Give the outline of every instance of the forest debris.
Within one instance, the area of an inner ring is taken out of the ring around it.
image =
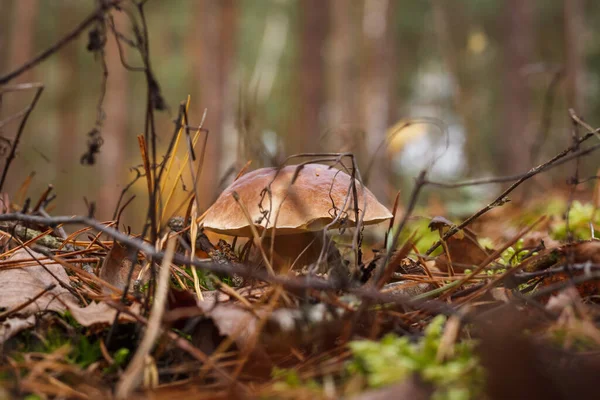
[[[18,223],[1,222],[0,225],[0,229],[14,235],[24,242],[27,242],[39,236],[35,243],[50,249],[58,249],[62,246],[63,242],[61,239],[49,234],[45,235],[41,231],[33,229]]]
[[[498,301],[501,301],[506,304],[510,303],[511,300],[513,296],[510,290],[506,288],[502,287],[495,287],[490,289],[490,293],[492,297],[493,298]]]
[[[162,330],[162,319],[164,312],[168,293],[170,270],[170,265],[173,258],[176,243],[175,238],[171,238],[167,243],[166,253],[163,259],[160,267],[155,296],[145,332],[143,338],[134,355],[116,386],[115,397],[121,399],[128,398],[131,393],[140,385],[144,371],[148,365],[147,361],[155,341]]]
[[[0,270],[0,307],[8,309],[18,307],[50,286],[55,285],[52,289],[48,290],[35,301],[19,310],[18,314],[26,315],[45,310],[61,312],[66,310],[65,302],[79,302],[70,292],[61,285],[70,285],[70,280],[63,267],[57,263],[44,263],[44,266],[38,265],[14,268]],[[8,259],[12,261],[22,260],[27,261],[33,260],[32,256],[36,258],[44,258],[42,254],[29,250],[19,249]]]
[[[600,294],[600,282],[592,277],[591,273],[591,266],[600,264],[600,241],[596,240],[589,241],[583,241],[567,244],[557,249],[554,249],[544,257],[549,261],[544,265],[547,269],[551,264],[568,265],[578,264],[583,265],[589,265],[590,267],[581,269],[554,273],[544,279],[539,288],[545,287],[562,282],[567,282],[576,277],[582,277],[587,276],[591,279],[586,279],[576,284],[579,295],[584,298]],[[531,267],[528,265],[523,269],[528,272],[532,271]]]
[[[105,281],[122,290],[126,287],[130,269],[132,268],[132,262],[131,258],[134,257],[136,262],[132,276],[137,276],[141,270],[141,266],[137,264],[137,252],[126,246],[114,241],[113,245],[103,262],[102,266],[99,273],[99,277]],[[110,292],[110,289],[104,288],[105,292]]]
[[[350,398],[353,400],[383,400],[395,398],[400,399],[406,399],[423,400],[430,399],[432,390],[424,384],[420,382],[414,377],[410,377],[399,383],[383,387],[383,388],[368,390]]]
[[[482,365],[487,371],[485,384],[487,397],[492,400],[513,398],[534,399],[580,399],[597,397],[597,372],[600,367],[600,358],[596,351],[585,354],[578,354],[557,349],[555,343],[540,340],[530,333],[535,327],[531,313],[524,315],[515,308],[509,306],[494,314],[493,320],[483,321],[478,325],[481,330],[481,343],[477,348]]]
[[[434,289],[434,286],[428,283],[419,283],[412,281],[405,280],[405,281],[394,282],[384,285],[381,291],[384,293],[403,296],[414,297],[422,294]]]
[[[580,297],[576,289],[572,287],[569,287],[557,294],[550,297],[545,307],[547,310],[552,311],[558,313],[562,312],[565,308],[573,306],[576,303],[580,303]]]
[[[13,336],[22,331],[30,328],[35,325],[35,316],[31,315],[25,318],[19,317],[8,318],[0,324],[0,345],[5,342]]]
[[[488,258],[489,254],[477,241],[477,237],[471,230],[463,229],[464,235],[461,237],[456,235],[449,237],[446,241],[446,247],[450,253],[453,270],[456,272],[464,272],[464,270],[479,265]],[[447,254],[441,254],[436,260],[436,267],[440,270],[446,272],[448,271],[449,262]]]
[[[117,313],[117,310],[103,302],[98,303],[94,302],[85,307],[80,307],[74,303],[67,303],[67,307],[77,322],[83,326],[88,327],[95,325],[105,324],[108,325],[112,324]],[[121,322],[135,322],[135,318],[125,313],[120,313],[118,321]],[[132,313],[139,314],[140,310],[140,304],[135,304],[128,308]]]
[[[574,257],[573,262],[577,263],[581,263],[590,262],[593,264],[600,264],[600,240],[589,240],[585,241],[578,242],[572,245],[568,245],[564,246],[563,250],[568,256],[571,251]]]
[[[236,305],[227,303],[215,304],[213,302],[201,301],[198,305],[212,321],[221,336],[230,337],[237,345],[241,350],[250,344],[250,338],[255,334],[257,327],[257,318],[255,314]]]

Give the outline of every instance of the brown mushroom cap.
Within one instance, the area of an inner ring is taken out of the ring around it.
[[[239,196],[239,201],[246,207],[255,226],[259,232],[267,228],[270,232],[276,220],[276,234],[294,234],[303,232],[320,230],[333,221],[343,207],[343,218],[331,228],[355,225],[354,203],[350,188],[351,177],[344,172],[322,164],[308,164],[301,168],[293,185],[292,180],[298,166],[290,165],[278,170],[274,168],[262,168],[243,175],[223,192],[207,212],[203,224],[206,229],[225,234],[247,237],[252,237],[250,223],[232,194],[236,191]],[[363,225],[376,224],[392,217],[390,211],[378,201],[372,193],[365,186],[364,195],[366,202],[366,212],[363,217]],[[363,191],[360,183],[356,181],[359,211],[364,211]],[[261,192],[270,186],[272,197],[266,194],[262,200]],[[349,191],[348,201],[344,204]]]

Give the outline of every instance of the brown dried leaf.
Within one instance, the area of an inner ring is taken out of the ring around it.
[[[128,246],[122,245],[115,241],[111,249],[104,260],[98,276],[107,282],[120,289],[123,290],[127,283],[127,278],[132,265],[132,261],[129,257],[131,254],[131,250]],[[132,277],[136,277],[141,269],[141,268],[137,263],[134,267],[134,271]],[[105,292],[110,292],[110,290],[105,288]]]
[[[446,242],[454,271],[461,272],[467,269],[480,264],[488,258],[488,252],[478,243],[476,235],[471,231],[465,229],[463,237],[459,237],[451,236]],[[436,267],[442,271],[448,271],[448,257],[445,253],[436,258]]]
[[[578,264],[583,264],[588,262],[592,264],[600,264],[600,241],[596,240],[589,240],[565,245],[556,250],[556,256],[552,258],[557,263],[565,264],[571,262]],[[586,271],[577,271],[568,273],[564,272],[554,274],[544,279],[539,288],[546,287],[557,283],[570,281],[574,277],[578,277],[584,275]],[[585,298],[600,294],[600,281],[591,279],[584,282],[578,283],[576,287],[580,297]],[[527,268],[528,272],[532,268]]]
[[[24,267],[18,267],[0,270],[0,307],[10,309],[17,307],[36,296],[51,284],[56,285],[53,289],[49,290],[34,302],[21,309],[17,314],[27,315],[44,310],[62,312],[66,310],[65,302],[75,302],[79,301],[66,289],[62,287],[55,277],[64,284],[70,285],[70,280],[63,267],[57,263],[48,263],[47,259],[43,261],[45,268],[39,265]],[[26,249],[19,249],[8,259],[14,261],[20,260],[27,261],[34,260]],[[33,256],[39,259],[44,258],[42,254],[29,250]]]
[[[256,332],[257,326],[257,318],[253,313],[233,304],[222,303],[216,305],[212,302],[206,301],[200,301],[199,306],[213,322],[217,328],[220,335],[232,338],[240,349],[242,349],[251,344],[251,339]]]
[[[584,263],[589,261],[593,264],[600,264],[600,240],[590,240],[576,243],[572,245],[568,245],[563,248],[566,255],[568,256],[570,251],[573,254],[575,263]]]
[[[89,327],[94,325],[105,324],[109,325],[113,323],[117,310],[103,302],[98,303],[92,303],[83,308],[74,303],[67,303],[68,308],[72,315],[78,323],[84,326]],[[120,313],[118,321],[121,322],[135,322],[135,318],[124,313]],[[135,314],[139,314],[140,310],[139,304],[135,304],[128,308]]]
[[[495,287],[490,290],[490,293],[494,300],[501,301],[505,303],[506,304],[510,303],[511,300],[513,296],[510,290],[506,288],[502,287]]]

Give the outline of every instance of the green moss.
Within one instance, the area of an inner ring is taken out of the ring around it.
[[[301,378],[295,370],[291,369],[280,368],[274,367],[271,373],[272,377],[277,381],[274,386],[274,389],[280,391],[285,391],[290,389],[303,388],[318,390],[320,390],[320,386],[315,380],[311,379],[305,380]]]
[[[483,370],[478,364],[478,360],[473,351],[474,345],[472,341],[459,342],[454,345],[452,355],[446,359],[440,360],[438,356],[438,351],[441,341],[445,316],[435,317],[426,329],[422,338],[417,342],[413,342],[407,337],[398,337],[394,335],[388,335],[378,342],[364,340],[351,342],[349,346],[354,357],[353,361],[348,365],[348,373],[364,375],[369,387],[380,387],[401,381],[414,374],[418,374],[424,381],[433,385],[435,389],[433,399],[465,399],[476,398],[482,389],[483,377]]]
[[[420,253],[425,253],[436,241],[440,239],[438,231],[433,231],[429,228],[430,218],[418,217],[417,219],[409,220],[400,235],[398,243],[395,245],[400,246],[409,238],[411,234],[415,233],[415,237],[418,239],[416,246]],[[396,227],[394,227],[388,236],[388,240],[387,247],[390,248],[392,244],[392,239],[394,236]],[[436,256],[441,254],[442,250],[440,246],[431,256]]]

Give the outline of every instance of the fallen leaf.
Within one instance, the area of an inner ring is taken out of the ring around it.
[[[501,301],[507,304],[511,302],[512,296],[513,298],[511,291],[503,287],[495,287],[490,290],[490,293],[492,297],[496,300]]]
[[[54,288],[47,291],[35,301],[20,310],[16,314],[27,315],[44,310],[62,312],[66,310],[65,302],[75,302],[79,301],[66,289],[59,283],[70,285],[69,277],[62,266],[57,263],[48,263],[44,262],[44,267],[38,265],[19,267],[17,263],[14,268],[0,270],[0,307],[10,310],[21,305],[36,296],[51,284],[55,284]],[[45,258],[42,254],[30,250],[20,249],[7,259],[13,261],[29,261],[34,260],[32,256],[38,259]]]
[[[103,262],[102,266],[99,272],[99,277],[105,281],[122,290],[126,287],[129,272],[132,266],[132,262],[130,258],[132,254],[131,250],[128,246],[122,245],[115,241]],[[141,269],[140,265],[136,263],[132,277],[133,280],[137,277]],[[110,289],[105,288],[105,292],[111,293]]]
[[[68,309],[77,322],[83,326],[89,327],[94,325],[105,324],[109,325],[112,324],[117,313],[117,310],[104,302],[96,303],[94,302],[83,308],[74,303],[67,303]],[[123,312],[119,314],[118,322],[135,322],[135,318]],[[135,304],[128,308],[135,314],[139,314],[140,310],[139,304]]]
[[[550,297],[547,303],[545,308],[550,311],[554,312],[559,313],[569,306],[572,306],[576,303],[580,301],[580,296],[576,289],[572,287],[568,287],[563,290],[559,293]]]
[[[17,317],[9,318],[3,321],[0,325],[0,345],[2,344],[15,335],[24,330],[33,327],[35,324],[35,316],[31,315],[25,318]]]
[[[480,264],[489,256],[488,252],[478,243],[476,235],[472,231],[465,230],[463,237],[458,237],[452,236],[445,242],[452,262],[453,270],[457,272],[462,272],[466,269],[471,268]],[[439,256],[436,260],[436,267],[444,272],[448,271],[448,256],[444,253]]]
[[[231,337],[240,349],[244,349],[251,343],[251,339],[256,332],[257,326],[257,318],[253,313],[233,304],[223,303],[217,303],[206,301],[200,301],[199,306],[205,313],[205,315],[211,319],[217,328],[221,336]]]
[[[570,253],[572,253],[574,258],[572,262],[579,263],[584,263],[589,262],[593,264],[600,264],[600,240],[589,240],[575,243],[571,245],[567,245],[563,247],[563,250],[568,259]]]

